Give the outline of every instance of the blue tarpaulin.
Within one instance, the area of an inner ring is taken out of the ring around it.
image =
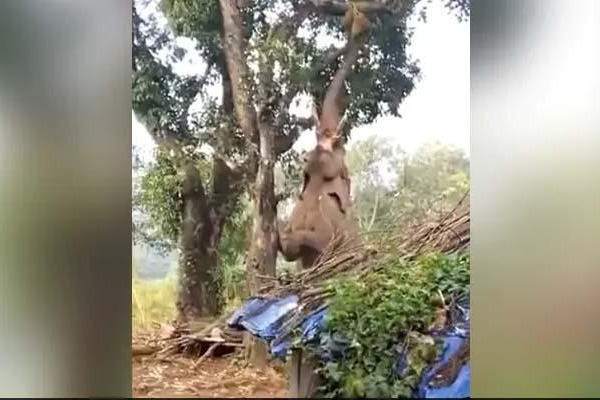
[[[423,376],[418,389],[418,398],[466,398],[470,397],[470,361],[462,366],[455,380],[448,386],[435,388],[431,387],[430,382],[435,376],[438,370],[446,365],[470,336],[470,296],[466,296],[455,303],[451,308],[452,320],[453,323],[451,327],[443,332],[432,332],[432,336],[441,338],[444,344],[444,350],[440,360],[429,367]]]
[[[228,321],[228,326],[247,331],[268,343],[271,354],[276,357],[284,360],[291,345],[289,326],[286,322],[294,315],[294,311],[298,308],[298,297],[293,295],[275,299],[251,298],[239,308],[235,312]],[[470,313],[469,298],[465,297],[451,308],[453,325],[448,329],[442,332],[430,332],[431,335],[440,339],[444,342],[444,350],[440,360],[432,364],[425,372],[415,394],[415,398],[465,398],[470,397],[470,362],[462,366],[455,381],[444,387],[431,387],[430,382],[440,368],[444,366],[454,355],[465,340],[469,340],[470,326]],[[308,342],[318,339],[327,311],[327,307],[321,307],[302,320],[300,327],[302,333],[301,337],[304,342]],[[331,358],[333,352],[343,351],[343,338],[327,338],[327,354],[323,354],[323,358]],[[396,371],[400,377],[404,366],[404,354],[400,353],[396,365]]]
[[[235,311],[227,325],[248,331],[253,335],[269,342],[275,338],[280,332],[280,327],[287,317],[298,305],[298,297],[293,295],[277,299],[270,299],[252,298]]]

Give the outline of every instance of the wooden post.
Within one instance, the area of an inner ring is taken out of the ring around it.
[[[292,352],[288,367],[289,375],[289,395],[293,398],[309,398],[313,397],[319,384],[319,378],[315,371],[316,365],[314,361],[310,358],[300,349],[292,349]]]
[[[295,398],[299,397],[300,372],[301,364],[301,350],[293,349],[292,352],[288,367],[289,381],[289,393],[290,397]]]

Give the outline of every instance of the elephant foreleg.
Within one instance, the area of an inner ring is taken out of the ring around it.
[[[308,247],[318,252],[323,251],[327,246],[332,238],[331,232],[327,230],[323,229],[319,230],[309,231],[311,230],[302,231],[301,240],[301,245]]]
[[[291,232],[288,228],[283,230],[278,230],[278,236],[279,250],[283,255],[285,260],[289,262],[297,260],[300,256],[300,249],[302,244],[301,237],[297,232]]]
[[[302,230],[293,232],[287,231],[279,232],[279,248],[286,261],[294,261],[302,256],[302,247],[309,248],[314,251],[320,252],[326,248],[331,239],[331,235],[321,232]]]

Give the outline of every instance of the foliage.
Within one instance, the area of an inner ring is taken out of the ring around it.
[[[277,130],[283,135],[289,135],[295,122],[288,114],[290,104],[298,95],[309,94],[319,103],[323,98],[325,90],[339,65],[341,51],[338,43],[346,38],[341,18],[325,11],[324,1],[280,0],[270,1],[262,0],[247,3],[243,10],[244,30],[247,42],[246,57],[250,70],[251,98],[256,102],[267,93],[279,94],[273,112]],[[419,70],[416,60],[410,59],[406,53],[414,29],[406,23],[416,10],[416,4],[426,1],[403,1],[398,8],[393,0],[389,7],[396,9],[394,13],[382,13],[372,17],[372,27],[369,43],[349,77],[347,88],[350,95],[348,118],[351,124],[369,123],[383,113],[397,114],[399,104],[410,94],[419,75]],[[206,67],[202,83],[217,83],[227,71],[223,63],[223,45],[221,17],[218,2],[202,0],[160,0],[160,10],[166,18],[169,29],[175,36],[191,38]],[[456,11],[457,16],[468,16],[469,2],[462,0],[449,0],[443,6]],[[175,86],[184,85],[173,80]]]
[[[246,293],[244,260],[243,259],[248,247],[248,233],[251,227],[252,219],[249,197],[244,195],[231,214],[230,218],[225,225],[223,234],[219,246],[220,268],[222,272],[222,295],[226,304],[237,301],[244,297]]]
[[[137,116],[157,141],[175,140],[180,144],[208,144],[226,155],[244,154],[246,145],[235,128],[226,133],[218,128],[225,122],[229,127],[236,117],[224,111],[224,106],[206,93],[208,85],[219,83],[226,72],[223,62],[221,17],[217,1],[169,0],[155,1],[136,1],[136,8],[151,9],[142,16],[134,7],[133,18],[133,107]],[[249,46],[248,63],[260,61],[267,70],[273,71],[268,82],[262,82],[257,68],[252,68],[253,80],[260,88],[270,84],[272,93],[280,93],[286,98],[275,112],[278,131],[283,135],[289,135],[294,121],[288,114],[288,107],[298,94],[309,93],[319,100],[338,65],[339,59],[325,65],[324,60],[330,58],[332,48],[323,45],[323,34],[330,39],[342,39],[344,34],[340,18],[321,12],[308,12],[298,33],[295,19],[311,7],[298,0],[254,1],[246,11],[246,26]],[[412,33],[407,21],[419,1],[404,2],[400,12],[392,16],[385,14],[374,18],[369,46],[349,77],[348,87],[351,98],[348,118],[355,123],[368,123],[384,112],[395,114],[400,103],[411,91],[420,72],[415,62],[407,57],[406,52]],[[168,201],[162,208],[168,213],[154,212],[150,217],[159,228],[153,236],[171,243],[177,232],[174,224],[179,217],[172,215],[179,205],[173,194],[176,189],[176,176],[160,165],[147,176],[145,187],[154,192],[145,196],[158,212],[158,198]],[[188,76],[178,75],[172,66],[184,57],[186,52],[177,45],[176,37],[187,37],[193,40],[195,47],[205,64],[204,73]],[[463,0],[444,1],[444,6],[462,16],[467,16],[471,2]],[[200,93],[206,105],[198,112],[191,112],[190,107]],[[229,136],[233,137],[218,145],[216,139]],[[387,103],[386,111],[380,106]],[[162,24],[165,16],[167,25]]]
[[[132,14],[133,22],[133,35],[132,52],[133,56],[132,97],[133,110],[140,121],[148,130],[155,140],[179,140],[182,144],[189,140],[189,122],[187,118],[190,106],[202,88],[202,81],[196,77],[183,77],[174,72],[172,64],[183,56],[184,51],[176,45],[169,31],[162,29],[156,15],[150,13],[143,20],[135,9],[135,1]],[[160,55],[167,59],[162,61]]]
[[[155,162],[139,172],[141,176],[139,187],[134,191],[133,198],[134,208],[141,212],[147,219],[138,222],[137,233],[137,240],[166,251],[176,247],[181,230],[183,203],[181,192],[183,177],[180,170],[175,164],[172,156],[159,148],[155,153]],[[201,178],[205,183],[210,179],[209,167],[206,161],[198,159],[197,163]]]
[[[349,147],[347,159],[352,176],[352,185],[355,211],[362,231],[385,231],[389,225],[410,225],[421,221],[431,213],[441,212],[455,206],[470,185],[469,168],[469,160],[461,150],[436,143],[427,144],[412,155],[407,154],[400,148],[392,148],[384,139],[372,137],[366,140],[355,143]]]
[[[336,357],[322,365],[320,370],[325,380],[321,393],[328,397],[354,397],[387,398],[410,397],[418,384],[425,367],[440,354],[440,345],[425,332],[433,322],[440,291],[446,300],[460,297],[469,291],[470,271],[469,255],[447,257],[430,253],[411,263],[403,261],[395,255],[381,261],[380,269],[363,279],[341,278],[330,284],[335,293],[331,299],[326,321],[326,327],[321,336],[321,345],[329,347],[332,340],[341,338],[348,344],[341,357]],[[407,353],[407,368],[401,377],[397,376],[394,369],[399,347]]]
[[[181,184],[181,177],[177,174],[177,170],[168,157],[164,157],[161,152],[157,154],[156,164],[152,165],[142,179],[140,199],[148,215],[156,224],[161,236],[169,242],[176,244],[181,227],[181,212],[183,205],[180,194]]]
[[[227,112],[223,103],[207,93],[208,85],[223,83],[227,73],[223,61],[221,16],[217,1],[165,0],[142,1],[134,1],[133,20],[133,107],[136,115],[157,141],[196,146],[207,144],[226,157],[244,155],[248,144],[240,139],[235,116]],[[325,42],[344,37],[341,19],[313,8],[306,2],[296,0],[253,1],[245,11],[245,26],[248,42],[247,59],[257,88],[270,86],[270,92],[283,95],[275,112],[276,130],[283,136],[293,134],[294,120],[288,114],[289,105],[298,94],[309,93],[319,101],[340,60],[331,60],[332,49]],[[395,114],[400,103],[411,91],[420,72],[415,62],[407,57],[406,52],[412,33],[407,21],[419,1],[404,2],[400,12],[392,16],[384,14],[374,18],[370,44],[349,77],[348,88],[351,96],[349,119],[351,123],[368,123],[384,112]],[[148,188],[153,192],[144,197],[155,211],[148,218],[159,228],[145,238],[156,243],[172,243],[179,229],[174,224],[181,218],[172,214],[180,209],[176,195],[177,178],[166,165],[161,165],[148,174],[143,189]],[[187,54],[177,43],[178,36],[193,39],[193,45],[205,64],[200,73],[181,77],[172,67]],[[444,3],[447,8],[468,16],[469,1],[451,0]],[[198,98],[199,94],[205,104],[199,112],[191,111],[190,107]],[[273,72],[266,83],[260,73],[260,68]],[[157,205],[160,198],[167,202],[162,208]],[[230,126],[225,133],[222,126]],[[386,111],[380,106],[387,103]]]
[[[399,188],[391,178],[398,175],[403,167],[403,161],[407,157],[401,149],[390,146],[385,139],[374,136],[349,146],[347,160],[352,178],[352,187],[354,203],[354,208],[361,230],[364,232],[382,228],[384,223],[393,215],[397,198],[395,194]]]
[[[166,17],[172,31],[178,34],[194,38],[197,42],[202,56],[211,67],[217,65],[219,61],[220,51],[220,43],[219,38],[221,30],[221,17],[218,1],[210,0],[162,0],[160,6]]]
[[[411,222],[421,220],[428,215],[437,211],[443,211],[456,205],[469,186],[469,161],[461,150],[433,143],[423,147],[405,163],[403,173],[397,177],[397,187],[400,189],[396,192],[398,211],[402,210],[403,216],[403,222]]]

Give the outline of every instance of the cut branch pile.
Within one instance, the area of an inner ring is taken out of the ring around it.
[[[392,229],[375,242],[363,240],[345,242],[339,246],[331,245],[335,250],[327,251],[313,267],[303,271],[278,277],[263,277],[267,281],[258,292],[265,298],[276,298],[286,295],[294,294],[299,296],[299,306],[285,325],[292,326],[312,311],[326,303],[329,294],[327,284],[330,279],[343,275],[362,276],[377,271],[381,264],[377,262],[383,257],[392,255],[402,257],[409,260],[426,253],[435,252],[450,254],[468,249],[470,242],[470,210],[467,192],[453,210],[444,214],[434,222],[428,222],[402,230]],[[226,315],[201,329],[180,328],[172,336],[170,345],[158,352],[163,355],[183,352],[188,353],[194,349],[196,353],[203,345],[209,344],[209,350],[199,351],[203,353],[212,352],[219,340],[224,344],[234,347],[242,347],[242,334],[226,327],[225,322],[230,315]]]
[[[243,332],[232,329],[226,326],[226,319],[230,316],[226,314],[209,324],[199,327],[194,327],[183,325],[176,327],[170,337],[165,340],[169,344],[160,350],[157,355],[164,357],[174,354],[183,353],[190,355],[202,355],[201,359],[194,365],[196,366],[209,356],[215,354],[227,354],[232,352],[237,348],[243,347]]]

